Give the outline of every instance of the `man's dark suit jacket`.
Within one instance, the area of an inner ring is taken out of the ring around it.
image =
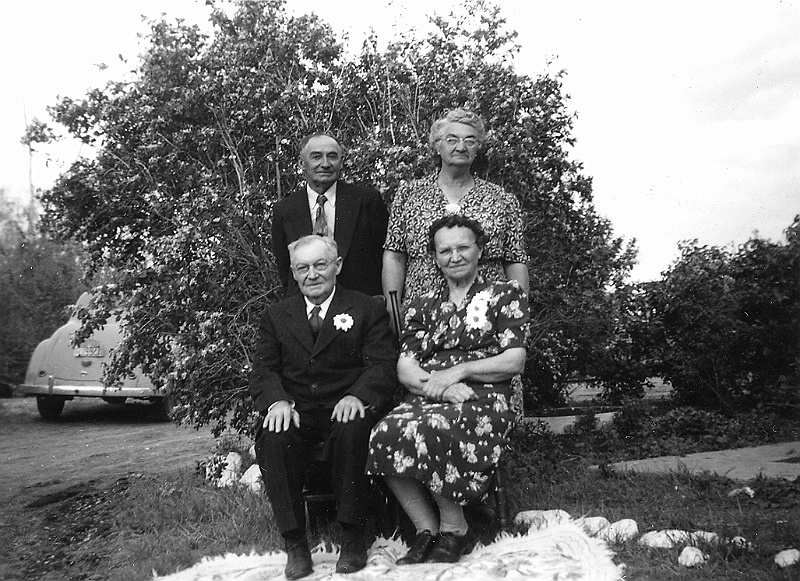
[[[388,223],[388,211],[379,193],[372,188],[346,183],[340,180],[337,184],[334,237],[344,264],[336,282],[349,289],[357,290],[369,295],[382,295],[381,275],[383,249]],[[297,294],[299,289],[291,274],[288,244],[301,237],[312,234],[313,225],[309,208],[306,186],[303,186],[274,205],[272,225],[272,249],[286,296]]]
[[[332,409],[343,396],[350,394],[356,396],[367,406],[388,411],[397,383],[396,366],[397,354],[386,308],[375,298],[338,286],[315,342],[312,338],[303,295],[297,294],[269,307],[262,316],[259,329],[260,338],[257,344],[249,385],[256,411],[264,414],[273,403],[282,400],[295,401],[295,410],[301,412],[313,409]],[[336,328],[334,321],[341,315],[349,315],[353,326],[346,330]]]

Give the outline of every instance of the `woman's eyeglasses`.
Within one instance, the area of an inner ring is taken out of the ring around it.
[[[455,147],[461,143],[468,149],[472,149],[478,146],[479,144],[478,140],[473,137],[460,138],[453,136],[447,136],[444,140],[448,146]]]

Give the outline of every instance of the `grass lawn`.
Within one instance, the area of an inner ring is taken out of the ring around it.
[[[557,437],[543,429],[519,429],[505,464],[512,512],[529,509],[562,509],[574,516],[602,516],[613,522],[626,517],[637,521],[640,532],[667,529],[715,531],[722,539],[742,536],[753,545],[750,550],[725,544],[701,547],[711,557],[703,567],[688,569],[677,564],[680,548],[666,550],[642,547],[634,540],[612,546],[618,561],[627,564],[627,580],[796,580],[799,566],[780,569],[771,561],[776,553],[788,547],[800,548],[800,482],[759,479],[747,483],[755,492],[755,496],[728,494],[744,484],[721,477],[683,473],[660,475],[617,474],[606,470],[589,470],[590,465],[641,454],[640,448],[651,449],[654,436],[645,434],[639,442],[630,433],[624,437],[610,429],[597,430],[585,425],[575,434]],[[199,473],[187,471],[179,473],[123,475],[114,483],[89,482],[59,498],[43,499],[2,525],[3,542],[20,580],[72,579],[129,581],[150,579],[154,570],[162,575],[191,566],[204,556],[277,550],[283,547],[270,519],[271,510],[264,496],[208,486]],[[695,433],[691,437],[663,436],[659,449],[676,449],[681,453],[710,447],[733,447],[741,442],[730,437]],[[794,420],[769,423],[779,427],[760,439],[744,433],[746,443],[800,439],[800,424]],[[336,540],[333,527],[321,532],[322,540]],[[751,421],[743,416],[734,421],[735,430]]]

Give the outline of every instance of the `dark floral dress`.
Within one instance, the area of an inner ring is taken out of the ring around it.
[[[493,383],[467,382],[477,394],[477,399],[459,404],[437,402],[412,394],[376,425],[371,434],[367,473],[374,475],[394,475],[414,478],[422,482],[433,492],[460,504],[483,500],[488,490],[490,477],[508,440],[507,436],[515,420],[515,412],[509,407],[510,381]],[[432,291],[411,303],[405,315],[405,327],[401,340],[401,357],[415,358],[425,371],[445,370],[458,363],[491,357],[513,347],[525,347],[529,318],[527,298],[516,281],[489,283],[479,276],[460,305],[450,302],[447,288]]]
[[[498,186],[476,177],[474,188],[464,195],[458,204],[449,204],[438,185],[436,175],[403,184],[397,191],[391,205],[390,218],[384,249],[404,253],[407,257],[405,283],[401,300],[405,304],[433,289],[445,287],[444,278],[427,249],[429,227],[437,219],[449,213],[457,213],[478,221],[488,236],[488,240],[479,272],[491,281],[506,279],[504,267],[505,263],[527,263],[527,257],[522,236],[523,228],[521,207],[516,198]]]

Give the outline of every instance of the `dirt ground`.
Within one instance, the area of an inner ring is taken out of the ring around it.
[[[105,507],[97,505],[100,499],[111,498],[129,475],[163,474],[181,470],[194,470],[196,461],[208,458],[214,450],[214,439],[209,429],[181,428],[170,422],[158,421],[146,401],[112,405],[95,398],[77,398],[67,402],[58,422],[43,421],[36,409],[36,398],[0,398],[0,545],[0,579],[71,579],[51,559],[63,558],[66,563],[76,548],[74,536],[87,526],[82,520],[95,520]],[[81,534],[102,534],[102,522],[94,522]],[[20,559],[25,559],[29,569],[19,570]],[[73,569],[90,568],[91,564],[77,563]],[[62,539],[66,546],[59,550]],[[49,546],[38,548],[30,544]]]
[[[209,430],[194,430],[154,419],[146,403],[137,402],[120,405],[112,405],[96,398],[77,398],[67,402],[59,421],[45,422],[37,412],[35,398],[0,399],[0,512],[6,505],[29,501],[35,496],[50,494],[91,479],[115,479],[131,472],[163,472],[186,467],[192,470],[196,461],[208,457],[214,450],[214,439]]]
[[[0,534],[5,541],[0,549],[0,579],[46,579],[33,571],[12,570],[12,563],[18,562],[19,549],[14,556],[6,552],[11,544],[41,542],[54,536],[53,531],[20,529],[19,524],[28,522],[28,526],[50,528],[48,513],[37,510],[59,510],[57,521],[70,528],[78,519],[62,512],[77,510],[119,487],[120,480],[131,474],[167,473],[179,470],[194,470],[196,461],[209,457],[214,450],[215,441],[209,429],[196,430],[157,420],[146,402],[112,405],[95,398],[77,398],[67,402],[59,421],[45,422],[38,414],[35,398],[0,398]],[[37,566],[46,572],[51,564],[43,561]]]

